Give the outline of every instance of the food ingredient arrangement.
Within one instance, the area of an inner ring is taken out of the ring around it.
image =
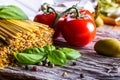
[[[32,48],[26,49],[20,53],[14,53],[15,58],[19,61],[18,62],[22,63],[23,64],[30,64],[28,65],[33,64],[37,64],[48,59],[52,64],[59,65],[61,66],[66,64],[68,62],[65,60],[74,60],[80,57],[81,56],[79,52],[73,49],[69,48],[60,48],[56,50],[55,47],[56,46],[45,46],[41,48],[37,47],[39,48]]]
[[[53,29],[49,28],[48,26],[43,24],[37,23],[27,20],[2,20],[4,19],[0,20],[0,56],[1,54],[0,63],[1,61],[0,65],[0,69],[1,68],[5,67],[9,65],[13,65],[15,57],[14,59],[13,54],[15,52],[20,52],[27,48],[38,47],[38,46],[41,47],[48,45],[51,45],[53,43],[52,38],[51,38],[54,32]]]
[[[95,20],[94,15],[87,10],[83,9],[78,9],[76,5],[75,5],[60,13],[57,12],[54,8],[47,4],[43,4],[41,7],[42,13],[38,14],[34,17],[34,21],[29,20],[27,16],[21,9],[16,6],[12,5],[6,6],[1,6],[0,9],[0,19],[1,17],[0,24],[0,67],[1,69],[5,67],[11,66],[15,66],[16,64],[29,65],[37,65],[48,60],[49,60],[49,64],[53,64],[59,66],[63,66],[67,64],[67,61],[74,60],[78,59],[78,58],[82,57],[82,54],[78,51],[72,48],[65,47],[61,48],[56,48],[58,47],[54,46],[54,41],[58,40],[60,38],[58,37],[63,37],[66,42],[71,46],[78,47],[82,47],[86,46],[92,42],[96,36],[96,26],[99,26],[100,20],[97,20],[97,18],[100,17],[102,23],[103,23],[101,17],[101,15],[96,18]],[[120,43],[117,39],[112,38],[97,41],[94,46],[94,50],[100,55],[108,56],[113,57],[120,57],[120,51],[119,47],[120,47],[119,43]],[[103,13],[101,9],[101,14]],[[101,0],[99,1],[102,2]],[[111,51],[108,50],[110,49]]]
[[[15,57],[17,60],[17,61],[21,63],[22,64],[35,64],[39,62],[48,59],[52,63],[57,65],[61,65],[61,66],[66,64],[66,59],[71,60],[79,58],[81,56],[79,52],[75,50],[67,48],[61,48],[57,50],[56,51],[54,46],[48,46],[50,45],[54,44],[53,43],[52,37],[54,33],[54,30],[48,26],[44,24],[35,22],[28,20],[28,18],[26,14],[19,8],[16,6],[11,5],[7,6],[1,6],[1,10],[0,14],[1,18],[0,23],[0,56],[1,54],[0,63],[0,68],[2,68],[7,67],[12,65],[13,67],[16,63]],[[6,15],[7,13],[7,17]],[[13,55],[14,53],[14,57]]]

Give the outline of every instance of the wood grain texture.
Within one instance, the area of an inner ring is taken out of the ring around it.
[[[0,79],[7,80],[120,80],[120,73],[119,69],[120,65],[120,58],[115,58],[103,56],[99,55],[95,52],[93,47],[94,47],[95,42],[101,39],[111,37],[116,38],[120,40],[120,33],[116,31],[117,32],[113,31],[102,30],[97,30],[96,36],[94,40],[91,43],[84,47],[74,47],[67,44],[61,36],[58,40],[59,41],[55,41],[55,45],[58,47],[70,47],[75,49],[79,51],[82,55],[82,57],[76,60],[70,61],[68,61],[67,65],[60,67],[61,66],[56,66],[53,68],[51,68],[43,66],[37,66],[39,70],[36,72],[31,70],[34,65],[29,65],[29,70],[25,70],[24,67],[25,66],[17,67],[9,67],[2,70],[0,70]],[[66,78],[61,75],[65,72],[67,72]],[[76,65],[74,66],[72,65],[74,61],[75,63],[76,61]]]

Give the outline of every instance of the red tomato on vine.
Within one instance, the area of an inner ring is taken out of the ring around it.
[[[55,32],[55,35],[54,33],[53,38],[56,39],[62,32],[62,34],[64,38],[70,45],[77,46],[84,46],[91,42],[94,38],[96,34],[96,27],[94,22],[94,18],[92,14],[93,13],[91,13],[87,10],[81,9],[83,10],[78,10],[75,6],[71,7],[65,11],[60,14],[56,13],[56,11],[52,8],[48,6],[47,5],[47,10],[45,11],[49,11],[49,9],[52,9],[53,12],[45,13],[38,15],[36,15],[35,19],[34,17],[34,21],[35,21],[46,24],[53,28],[54,28]],[[73,8],[74,10],[74,11],[71,15],[71,8],[73,12]],[[70,15],[69,13],[70,10]]]
[[[96,27],[93,21],[88,18],[75,18],[67,17],[64,23],[64,26],[62,30],[62,34],[65,39],[70,45],[77,46],[84,46],[91,42],[94,38],[96,34]]]
[[[56,16],[56,14],[52,12],[48,13],[41,13],[36,15],[34,19],[35,22],[43,23],[44,24],[49,25],[49,27],[52,27],[54,20]]]
[[[94,18],[92,14],[93,13],[91,13],[87,10],[82,9],[82,10],[79,11],[78,9],[74,8],[76,11],[75,15],[68,15],[65,20],[64,23],[63,29],[62,30],[62,34],[64,38],[70,45],[77,46],[84,46],[91,42],[94,38],[96,34],[96,26],[94,22]]]

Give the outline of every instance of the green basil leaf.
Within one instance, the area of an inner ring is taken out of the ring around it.
[[[55,50],[55,46],[49,45],[50,46],[45,46],[43,47],[45,51],[45,53],[49,53],[54,50]]]
[[[18,53],[14,53],[14,55],[18,62],[22,64],[35,64],[43,60],[44,56],[42,55],[37,54],[33,54],[21,53],[16,54]]]
[[[56,65],[60,65],[61,66],[66,64],[66,57],[64,53],[60,51],[56,50],[51,51],[48,55],[48,60],[52,63]]]
[[[10,5],[6,6],[0,6],[0,18],[3,19],[17,19],[24,20],[28,20],[28,16],[23,12],[23,10],[18,7],[14,5]]]
[[[26,49],[23,51],[21,52],[24,53],[33,54],[37,54],[44,55],[45,53],[44,48],[39,48],[35,47],[37,48],[30,48]]]
[[[74,49],[68,48],[59,48],[58,50],[62,51],[66,56],[67,59],[70,60],[74,60],[80,57],[81,56],[80,52]]]
[[[2,5],[0,6],[0,10],[1,10],[6,6]]]
[[[19,63],[20,62],[21,62],[17,56],[18,53],[15,53],[14,51],[13,55]]]

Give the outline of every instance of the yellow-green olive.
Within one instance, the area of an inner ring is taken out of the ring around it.
[[[120,41],[118,39],[112,38],[105,38],[107,39],[103,39],[96,42],[94,46],[94,50],[99,54],[112,57],[120,57]]]

